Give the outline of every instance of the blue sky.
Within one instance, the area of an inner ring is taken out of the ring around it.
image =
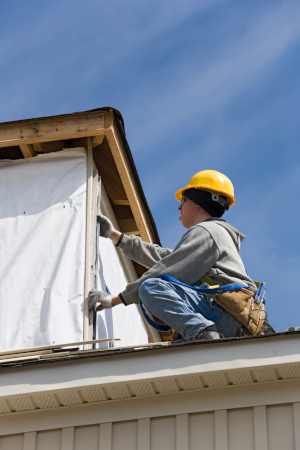
[[[224,173],[233,181],[237,202],[224,218],[246,235],[241,254],[249,274],[255,279],[266,281],[268,289],[267,305],[270,321],[278,332],[290,326],[300,326],[300,298],[296,282],[300,273],[299,155],[300,79],[300,5],[298,1],[232,0],[113,0],[109,2],[101,0],[11,0],[0,4],[0,58],[1,64],[0,105],[0,121],[4,121],[66,113],[106,106],[118,108],[124,116],[127,136],[149,204],[156,222],[163,246],[173,248],[185,231],[180,224],[174,192],[185,185],[196,172],[205,169],[214,169]]]

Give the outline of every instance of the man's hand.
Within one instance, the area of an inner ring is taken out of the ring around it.
[[[109,238],[113,233],[114,232],[114,228],[112,223],[107,217],[103,215],[99,215],[98,217],[97,215],[97,219],[100,224],[100,236],[105,238]]]
[[[101,290],[99,291],[94,289],[89,292],[88,298],[89,302],[89,309],[92,309],[96,303],[100,303],[101,304],[97,307],[97,311],[101,311],[104,309],[108,309],[113,307],[112,302],[113,296]]]

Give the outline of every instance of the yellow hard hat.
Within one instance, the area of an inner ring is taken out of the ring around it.
[[[234,205],[235,201],[234,193],[234,189],[232,184],[228,177],[219,172],[212,170],[203,170],[194,175],[187,185],[183,188],[177,191],[175,195],[178,201],[182,201],[181,200],[182,195],[185,190],[193,188],[204,189],[216,191],[225,195],[230,207]]]

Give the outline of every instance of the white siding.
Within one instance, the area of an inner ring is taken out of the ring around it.
[[[51,430],[47,431],[37,432],[36,437],[36,441],[35,450],[60,450],[61,448],[61,441],[62,431],[60,430]]]
[[[137,445],[138,439],[137,435],[138,431],[138,421],[129,421],[127,422],[118,422],[113,424],[112,431],[112,450],[137,450]],[[106,450],[111,450],[110,448]]]
[[[12,435],[4,436],[0,437],[0,449],[3,450],[23,450],[24,438],[24,434],[15,434],[17,435]]]
[[[151,420],[150,445],[150,450],[155,450],[159,448],[174,449],[176,448],[175,444],[176,440],[176,417],[175,416],[171,417],[156,418]]]
[[[99,450],[99,425],[91,425],[93,426],[76,427],[74,437],[74,450]]]
[[[231,450],[240,450],[242,446],[242,450],[255,450],[254,435],[254,416],[253,408],[247,408],[243,409],[240,409],[228,411],[228,448]]]
[[[197,413],[189,415],[189,450],[198,450],[202,447],[207,450],[215,450],[215,415],[212,411],[207,413]]]
[[[270,450],[294,450],[295,448],[294,430],[293,419],[293,405],[276,405],[267,407],[267,419],[268,441],[268,445]]]
[[[170,450],[280,450],[300,450],[295,444],[295,432],[297,437],[298,429],[294,425],[294,419],[296,426],[298,418],[297,405],[288,404],[233,409],[198,413],[159,417],[73,427],[4,436],[0,437],[0,450],[159,450],[163,448]]]

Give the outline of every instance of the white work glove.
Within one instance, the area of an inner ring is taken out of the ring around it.
[[[114,232],[114,228],[112,223],[106,216],[102,215],[98,215],[97,218],[97,220],[100,224],[100,236],[105,238],[109,238],[112,234]]]
[[[89,309],[92,309],[96,303],[100,303],[101,304],[97,307],[97,311],[101,311],[104,309],[108,309],[113,307],[112,302],[112,300],[113,296],[101,290],[100,291],[93,289],[89,292],[88,298],[89,302]]]

